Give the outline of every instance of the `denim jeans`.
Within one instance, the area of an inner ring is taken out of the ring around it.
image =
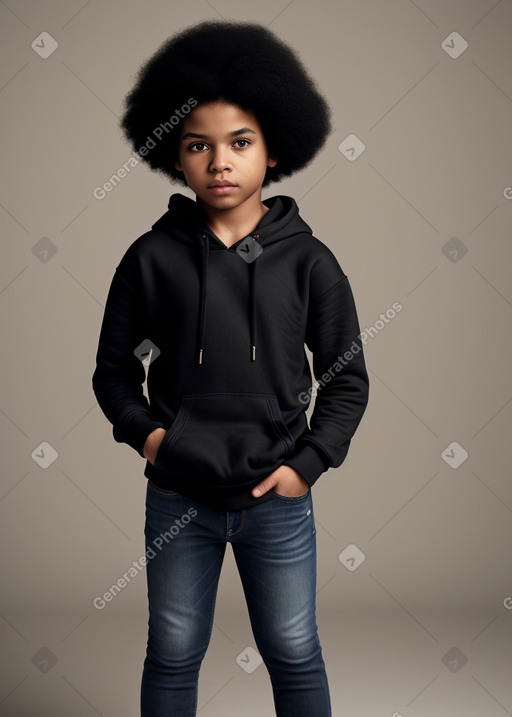
[[[199,670],[210,640],[219,578],[227,541],[231,543],[244,592],[256,645],[270,676],[277,717],[331,717],[329,689],[315,617],[316,595],[316,539],[311,490],[301,497],[284,497],[272,491],[270,499],[243,510],[226,512],[203,505],[172,491],[163,491],[148,481],[146,497],[146,520],[145,529],[149,618],[148,640],[141,685],[141,717],[195,717],[197,708]],[[232,714],[244,714],[240,706],[234,705]]]

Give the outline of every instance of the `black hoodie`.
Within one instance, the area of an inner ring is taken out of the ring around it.
[[[366,407],[369,383],[359,336],[360,330],[352,292],[347,278],[330,249],[312,235],[310,227],[300,218],[296,202],[288,196],[276,196],[262,202],[269,209],[254,231],[228,248],[214,235],[198,202],[176,193],[170,198],[167,212],[128,248],[116,269],[106,303],[92,383],[100,407],[113,426],[114,440],[131,445],[142,456],[146,438],[157,426],[167,429],[153,466],[148,460],[143,474],[156,485],[224,510],[238,510],[271,498],[269,492],[256,500],[251,494],[253,487],[282,464],[293,467],[311,486],[327,468],[341,466]],[[317,393],[309,427],[306,414],[312,391],[312,377],[304,345],[312,351]],[[143,392],[146,370],[142,355],[151,351],[146,373],[148,402]]]

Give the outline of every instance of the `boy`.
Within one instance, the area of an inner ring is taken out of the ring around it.
[[[196,713],[199,669],[210,639],[217,587],[226,544],[230,541],[241,579],[256,643],[270,675],[277,717],[330,717],[329,689],[315,619],[316,549],[311,487],[324,471],[342,464],[368,401],[368,381],[350,284],[330,249],[313,236],[292,198],[281,195],[262,201],[261,188],[307,165],[323,145],[330,128],[328,109],[295,53],[265,28],[251,23],[205,22],[169,39],[140,72],[136,85],[127,98],[122,128],[148,164],[195,192],[195,201],[180,194],[171,195],[168,211],[126,250],[112,280],[100,335],[93,386],[99,405],[113,425],[114,440],[130,444],[146,461],[146,539],[149,627],[141,690],[141,717],[193,717]],[[315,376],[321,381],[309,427],[306,416],[312,382],[304,344],[312,351]],[[149,354],[147,385],[149,403],[144,396],[142,354]]]

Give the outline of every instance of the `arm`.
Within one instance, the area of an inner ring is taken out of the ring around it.
[[[113,425],[113,437],[118,442],[125,442],[133,448],[143,457],[146,440],[157,428],[164,428],[162,423],[152,418],[148,401],[141,390],[145,379],[145,371],[141,361],[134,355],[134,350],[147,336],[143,335],[140,300],[136,278],[133,274],[127,278],[122,270],[123,262],[117,268],[109,290],[100,334],[96,359],[96,367],[92,379],[93,389],[100,407],[107,418]],[[148,444],[150,454],[152,449],[157,433]]]
[[[149,435],[145,442],[143,449],[143,456],[153,464],[155,460],[156,454],[164,437],[166,433],[165,428],[155,428]]]
[[[302,476],[311,486],[328,467],[339,467],[346,457],[351,440],[362,418],[368,402],[369,384],[361,343],[358,338],[360,331],[355,304],[348,278],[344,274],[334,285],[311,302],[305,343],[313,354],[313,368],[316,380],[320,385],[317,392],[315,406],[310,423],[310,429],[298,443],[293,454],[284,462]]]

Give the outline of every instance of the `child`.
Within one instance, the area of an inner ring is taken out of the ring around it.
[[[328,468],[340,466],[367,405],[369,384],[359,336],[359,325],[349,282],[331,251],[317,238],[299,215],[296,202],[286,195],[261,200],[261,188],[306,166],[323,145],[330,130],[329,110],[295,53],[267,29],[251,23],[206,22],[175,35],[144,65],[128,98],[121,126],[146,163],[195,192],[195,201],[179,193],[171,195],[167,212],[129,247],[117,267],[107,299],[92,385],[99,404],[112,425],[115,441],[127,443],[147,460],[144,473],[147,478],[145,529],[149,615],[148,641],[141,686],[141,717],[191,717],[196,714],[199,669],[210,639],[218,581],[226,545],[230,541],[242,583],[256,644],[270,675],[277,717],[328,717],[331,713],[329,690],[315,618],[316,544],[311,487]],[[304,345],[311,349],[318,392],[309,426],[305,412],[312,394],[312,379]],[[144,357],[148,356],[147,401],[143,393]]]

